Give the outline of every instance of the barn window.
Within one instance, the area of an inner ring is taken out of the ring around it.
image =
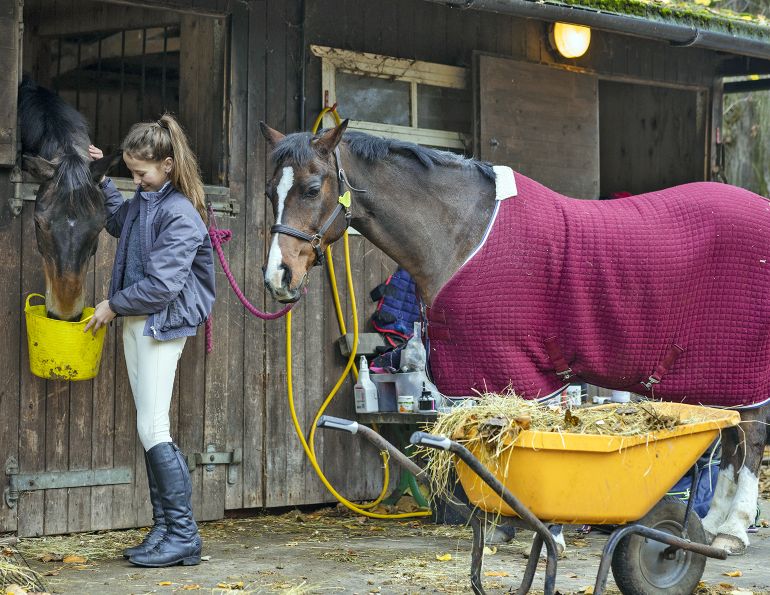
[[[319,46],[311,46],[312,53],[322,59],[323,104],[330,105],[337,102],[340,115],[351,120],[350,129],[396,138],[434,147],[465,152],[470,145],[471,113],[471,98],[468,88],[468,71],[464,68],[355,52]],[[331,120],[326,120],[324,125],[331,126]]]
[[[53,89],[88,118],[92,142],[107,152],[117,149],[131,126],[136,122],[156,120],[164,111],[174,114],[184,128],[198,159],[207,197],[216,210],[235,214],[240,209],[229,197],[227,173],[228,169],[228,75],[226,69],[228,57],[229,29],[226,19],[157,9],[82,1],[74,3],[63,12],[42,0],[28,0],[25,4],[25,70],[42,85]],[[119,189],[129,196],[135,188],[123,163],[113,175]]]

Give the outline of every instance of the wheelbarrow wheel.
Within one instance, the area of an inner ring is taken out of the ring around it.
[[[671,558],[663,556],[668,545],[633,534],[622,539],[618,544],[613,555],[611,566],[617,586],[624,595],[689,595],[694,592],[704,572],[706,561],[706,556],[679,549]],[[672,496],[665,496],[639,523],[695,542],[706,543],[705,531],[699,518],[695,513],[691,512],[686,532],[681,529],[687,506],[684,502]]]

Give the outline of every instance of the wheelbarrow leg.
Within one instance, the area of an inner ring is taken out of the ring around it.
[[[405,470],[409,472],[418,483],[429,486],[429,479],[425,471],[393,445],[371,429],[356,422],[328,416],[322,416],[319,420],[317,427],[345,431],[354,434],[360,433],[370,442],[381,450],[387,450],[395,462]],[[470,524],[473,531],[473,541],[471,575],[471,585],[475,595],[487,595],[482,585],[481,574],[483,559],[485,535],[485,524],[483,519],[464,503],[454,501],[452,498],[446,498],[446,504]]]
[[[516,595],[526,595],[531,588],[533,580],[535,575],[541,549],[543,544],[543,538],[536,532],[533,539],[529,557],[522,581]]]
[[[473,531],[473,542],[471,564],[471,584],[474,595],[487,595],[483,587],[481,575],[484,551],[485,533],[485,525],[484,520],[480,518],[478,514],[472,513],[469,519],[471,523]]]
[[[525,506],[464,446],[445,437],[435,436],[422,432],[415,432],[410,439],[412,443],[439,449],[447,450],[455,454],[497,494],[502,498],[531,529],[535,531],[545,545],[547,553],[546,572],[544,587],[544,595],[554,595],[558,553],[555,540],[548,527],[543,523]]]

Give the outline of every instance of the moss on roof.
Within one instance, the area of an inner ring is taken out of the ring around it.
[[[766,16],[746,13],[737,13],[722,7],[720,0],[697,0],[690,2],[679,0],[539,0],[545,4],[590,8],[604,12],[632,16],[695,27],[711,31],[726,33],[741,37],[770,41],[770,21]]]

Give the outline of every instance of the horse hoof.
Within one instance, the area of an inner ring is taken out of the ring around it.
[[[737,556],[745,554],[748,545],[739,538],[735,536],[721,533],[712,541],[711,546],[718,549],[723,549],[727,551],[730,556]]]
[[[509,525],[499,525],[490,528],[486,531],[485,542],[486,545],[502,545],[510,542],[516,537],[516,528]]]

